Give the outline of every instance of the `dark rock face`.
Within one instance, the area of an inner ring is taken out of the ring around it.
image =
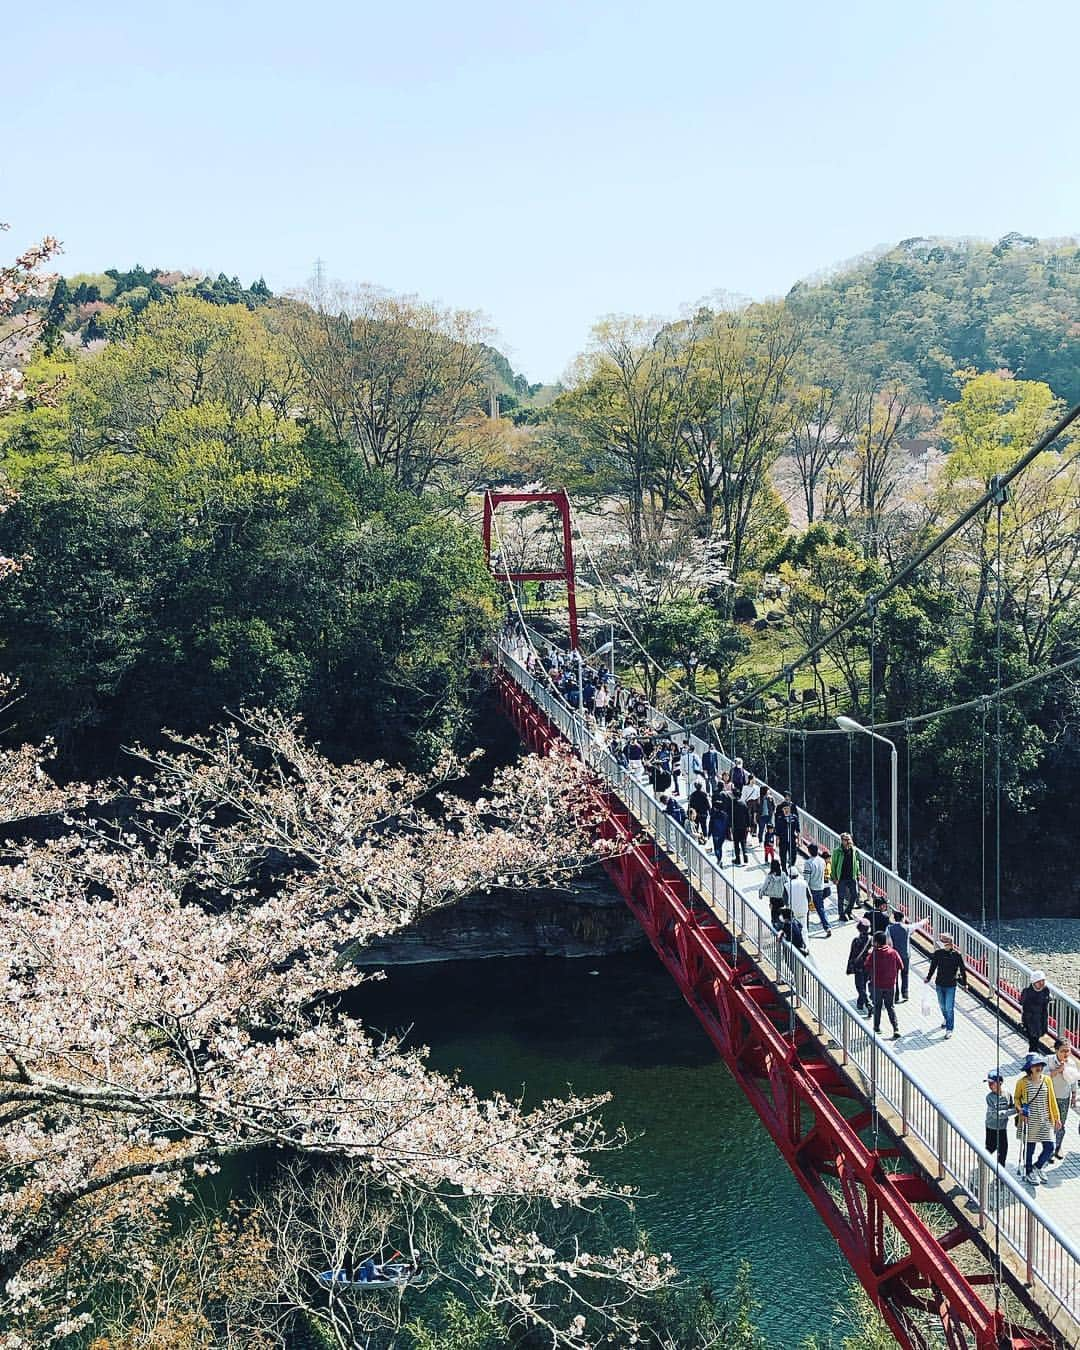
[[[646,943],[645,935],[613,885],[602,874],[580,880],[573,889],[530,891],[496,890],[471,896],[457,904],[432,911],[410,927],[355,954],[354,958],[360,966],[389,966],[453,960],[540,955],[564,957],[600,956],[631,951]]]

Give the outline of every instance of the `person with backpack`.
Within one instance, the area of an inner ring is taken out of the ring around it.
[[[887,935],[882,931],[873,935],[873,945],[863,961],[868,973],[868,982],[871,993],[873,1014],[873,1029],[876,1035],[880,1033],[882,1007],[886,1011],[893,1030],[892,1040],[900,1039],[900,1033],[894,1007],[896,983],[902,967],[899,955],[889,944]]]
[[[870,1009],[867,999],[868,972],[865,963],[871,947],[869,924],[866,920],[860,919],[857,924],[856,934],[850,945],[846,968],[846,973],[854,978],[857,996],[857,1011],[864,1015],[869,1015]]]
[[[779,860],[773,859],[769,871],[759,889],[759,897],[768,898],[770,905],[770,917],[773,928],[778,928],[780,911],[784,904],[786,889],[784,878]]]
[[[706,788],[711,798],[715,794],[720,770],[718,752],[710,745],[703,753],[701,757],[701,769],[706,781]]]
[[[747,774],[743,764],[742,758],[736,758],[731,771],[731,784],[733,791],[736,796],[740,795],[747,781]]]
[[[780,909],[779,917],[780,921],[778,931],[782,939],[804,955],[810,955],[809,950],[806,944],[802,926],[798,919],[793,913],[790,907],[785,906]]]

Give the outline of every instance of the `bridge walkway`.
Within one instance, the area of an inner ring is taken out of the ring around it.
[[[1017,1179],[1018,1141],[1011,1136],[1009,1166],[1004,1170],[982,1149],[986,1071],[999,1063],[1011,1089],[1027,1046],[1012,1026],[976,995],[958,989],[955,1036],[946,1041],[934,998],[930,1018],[922,1017],[921,1004],[928,957],[912,946],[911,999],[897,1008],[903,1037],[894,1043],[873,1034],[867,1020],[856,1012],[853,980],[844,972],[853,924],[835,924],[831,939],[819,931],[812,911],[808,958],[793,952],[770,928],[768,902],[757,895],[764,871],[760,847],[753,847],[749,864],[722,866],[661,808],[649,788],[622,768],[592,730],[543,681],[532,677],[508,647],[497,654],[504,673],[578,750],[646,832],[654,838],[716,917],[787,979],[792,1006],[813,1020],[819,1041],[860,1079],[871,1105],[934,1177],[944,1195],[967,1211],[971,1223],[1032,1292],[1065,1345],[1080,1345],[1080,1154],[1074,1134],[1068,1139],[1066,1160],[1047,1169],[1047,1184],[1034,1189]],[[997,976],[999,988],[1018,989],[1027,969],[933,902],[922,896],[935,923],[953,931],[973,967]],[[875,884],[883,869],[867,858],[868,881],[873,888],[893,898],[899,879],[889,873],[884,886]],[[1056,990],[1059,1026],[1072,1033],[1075,1005]],[[837,838],[810,816],[810,837]]]

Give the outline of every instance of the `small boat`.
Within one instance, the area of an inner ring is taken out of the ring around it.
[[[345,1269],[329,1270],[319,1273],[316,1278],[324,1286],[339,1289],[373,1290],[404,1287],[419,1279],[421,1272],[418,1263],[404,1261],[398,1262],[391,1261],[380,1263],[369,1260],[364,1262],[351,1273]]]

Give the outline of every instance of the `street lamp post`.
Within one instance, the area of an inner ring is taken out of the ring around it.
[[[891,811],[890,815],[891,831],[891,867],[894,872],[898,871],[898,752],[895,743],[888,738],[844,715],[840,715],[835,718],[838,727],[850,734],[860,732],[884,743],[890,747],[891,757]]]

